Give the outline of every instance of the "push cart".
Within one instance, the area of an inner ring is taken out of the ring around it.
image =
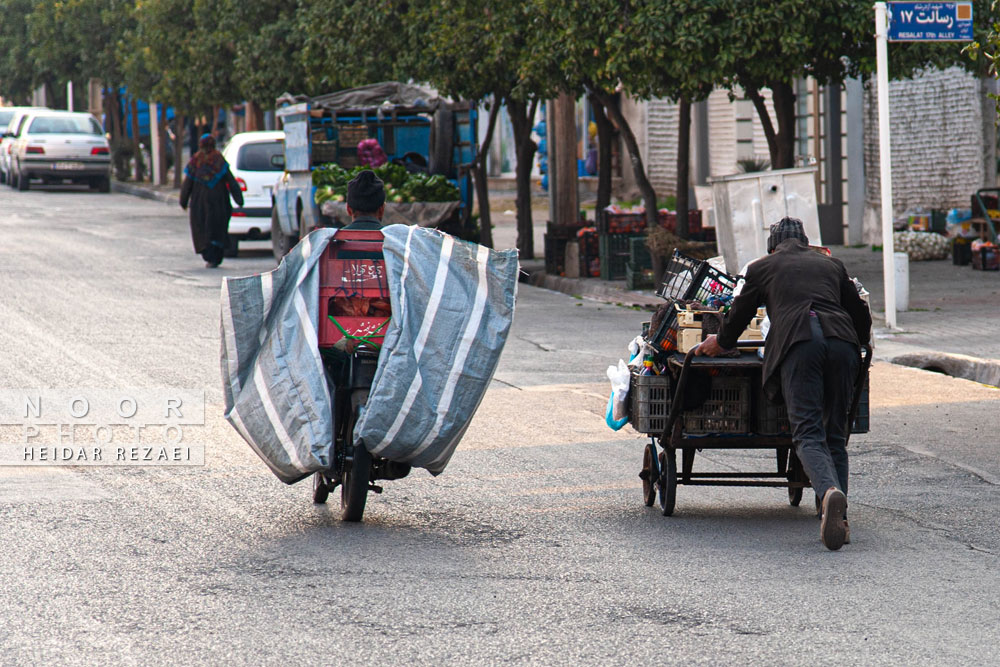
[[[658,499],[663,515],[670,516],[675,509],[677,485],[786,487],[790,504],[797,507],[810,482],[794,450],[786,408],[769,400],[763,390],[761,378],[763,362],[757,350],[765,344],[762,340],[739,341],[737,357],[695,357],[694,348],[684,354],[677,352],[678,326],[674,304],[698,303],[722,309],[730,302],[737,280],[704,262],[676,252],[668,266],[659,295],[669,302],[663,316],[653,321],[644,338],[660,361],[661,374],[640,374],[633,371],[630,383],[630,422],[636,430],[651,437],[645,447],[641,475],[645,506],[652,506]],[[696,453],[710,449],[774,449],[777,465],[770,471],[695,471]],[[849,416],[850,433],[869,431],[868,374],[871,362],[871,347],[864,347]]]
[[[675,353],[667,360],[669,372],[662,375],[632,376],[631,419],[634,428],[651,437],[645,448],[641,476],[645,506],[652,506],[658,499],[663,515],[670,516],[675,509],[677,485],[787,487],[790,505],[799,506],[805,489],[811,486],[793,447],[790,428],[784,406],[772,403],[761,389],[762,361],[755,351],[763,341],[740,341],[740,356],[731,358],[696,357],[693,349],[685,354]],[[775,449],[777,467],[772,471],[695,471],[696,453],[708,449]],[[871,347],[865,346],[849,415],[850,433],[868,432],[868,373],[871,361]],[[682,463],[678,471],[678,452]]]

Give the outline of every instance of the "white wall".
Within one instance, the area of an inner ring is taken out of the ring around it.
[[[929,70],[911,79],[890,82],[889,94],[894,217],[916,208],[934,209],[969,208],[971,195],[980,187],[994,186],[996,182],[995,114],[991,100],[985,100],[985,84],[961,68],[954,67],[944,70]],[[865,242],[878,242],[880,238],[880,183],[876,84],[872,79],[865,88],[865,155],[866,195],[864,236]]]

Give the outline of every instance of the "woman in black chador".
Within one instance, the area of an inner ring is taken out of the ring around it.
[[[193,155],[184,171],[185,176],[180,195],[180,206],[186,210],[190,202],[190,226],[195,253],[201,254],[208,268],[215,268],[221,264],[228,241],[228,226],[232,212],[230,197],[241,207],[244,203],[241,190],[226,161],[216,147],[215,139],[206,133],[199,141],[199,150]]]

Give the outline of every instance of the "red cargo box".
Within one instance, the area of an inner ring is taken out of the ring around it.
[[[325,250],[320,260],[320,284],[318,342],[321,347],[331,347],[347,335],[366,339],[378,345],[382,343],[390,315],[389,292],[384,261],[381,257],[382,234],[376,230],[351,231],[340,231]]]

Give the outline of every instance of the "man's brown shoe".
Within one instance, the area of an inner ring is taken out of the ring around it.
[[[843,522],[844,526],[845,534],[844,544],[851,544],[850,534],[850,530],[849,525],[846,519]]]
[[[832,487],[824,494],[822,506],[823,512],[821,523],[821,541],[829,550],[839,550],[846,541],[846,528],[844,518],[847,504],[845,495],[838,489]]]

